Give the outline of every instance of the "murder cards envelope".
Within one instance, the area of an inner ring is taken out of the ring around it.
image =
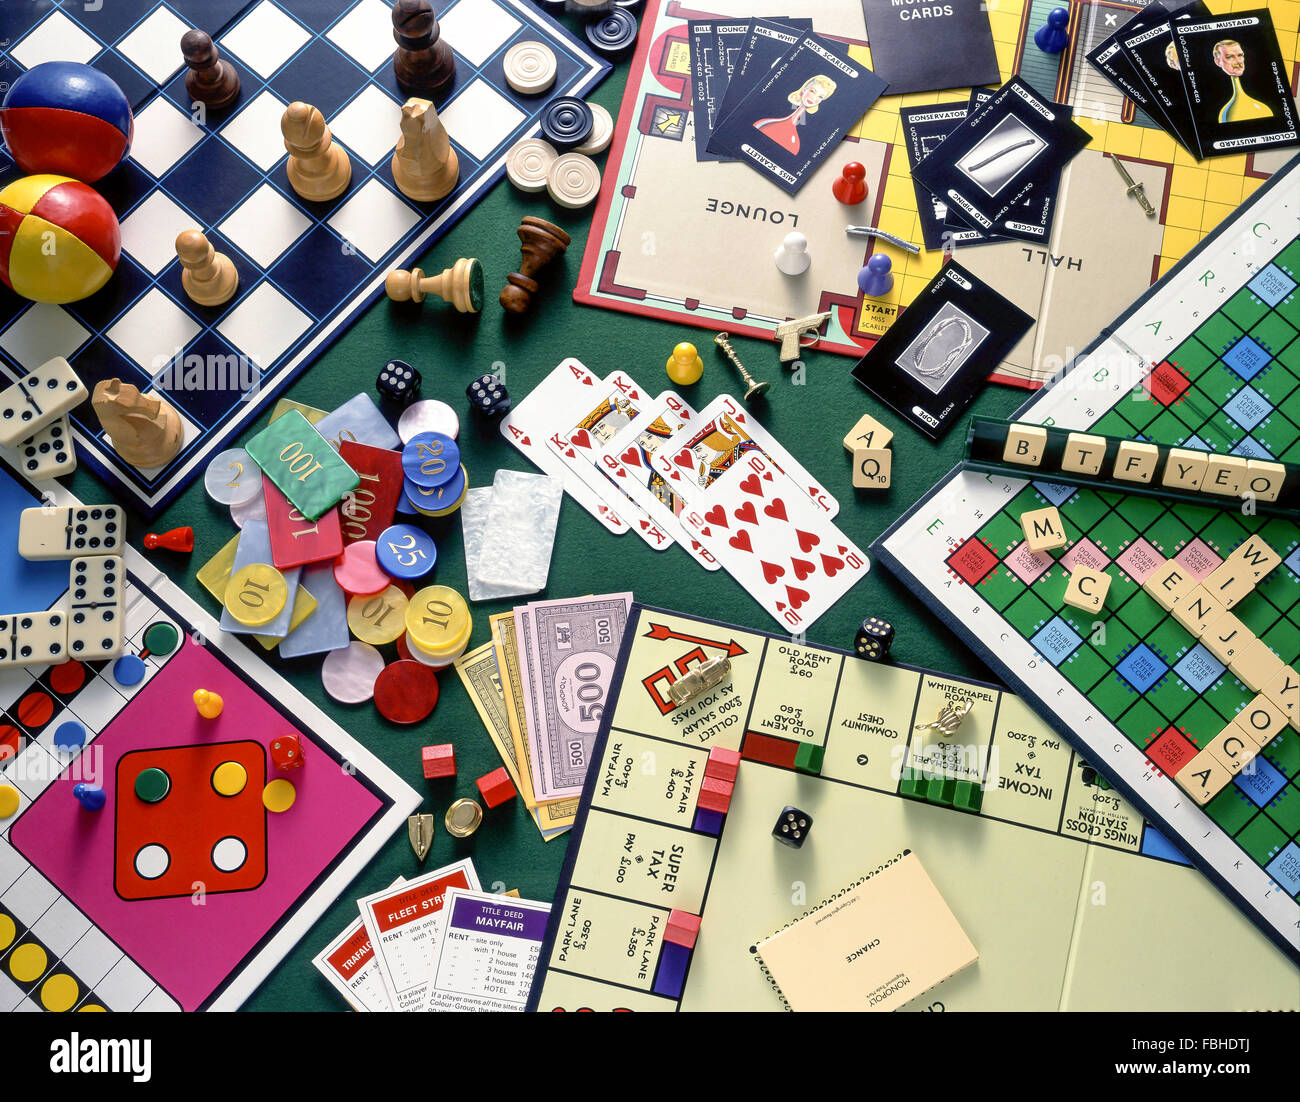
[[[908,852],[893,864],[833,898],[753,948],[790,1008],[806,1012],[863,1011],[894,1011],[978,960],[978,953],[915,855]]]

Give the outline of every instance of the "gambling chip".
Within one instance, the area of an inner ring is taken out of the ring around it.
[[[405,615],[408,604],[407,595],[396,586],[390,585],[381,592],[372,596],[354,596],[349,600],[346,617],[349,629],[356,638],[363,642],[376,646],[394,642],[405,632]]]
[[[433,671],[417,662],[407,659],[390,663],[379,675],[374,685],[374,699],[377,710],[386,719],[396,724],[407,725],[421,722],[431,714],[438,701],[439,691],[437,676]]]
[[[552,85],[556,77],[557,65],[554,53],[545,44],[535,41],[525,41],[516,44],[507,51],[503,63],[506,80],[512,89],[523,94],[536,94],[544,91]]]
[[[205,470],[204,479],[205,490],[213,501],[231,506],[245,504],[262,496],[261,470],[243,448],[232,448],[221,452],[212,459]]]
[[[460,468],[459,448],[454,440],[440,433],[424,432],[412,438],[402,449],[402,466],[406,478],[422,488],[431,489],[441,486],[453,479]]]
[[[235,620],[244,626],[259,627],[271,623],[284,608],[288,598],[288,590],[285,578],[275,567],[265,563],[250,563],[234,573],[227,584],[224,605]]]
[[[376,556],[381,567],[391,576],[398,579],[411,580],[422,577],[432,569],[437,559],[437,548],[432,538],[421,529],[408,524],[395,524],[384,530],[376,540]]]
[[[385,665],[383,657],[375,647],[364,642],[353,641],[347,647],[334,650],[328,653],[321,666],[322,683],[327,693],[338,702],[349,704],[361,703],[372,698],[375,682]]]
[[[265,498],[261,493],[245,502],[231,505],[230,510],[232,520],[237,528],[242,529],[249,519],[257,519],[266,520]]]
[[[626,9],[616,7],[591,20],[584,26],[584,34],[591,45],[599,52],[607,56],[615,56],[632,46],[635,42],[638,31],[637,19]]]
[[[401,413],[397,425],[397,433],[404,444],[409,443],[413,438],[423,432],[436,432],[453,440],[457,439],[460,425],[459,416],[455,409],[445,402],[429,399],[415,402]]]
[[[545,191],[548,169],[558,156],[556,149],[546,141],[536,138],[528,138],[517,142],[506,154],[506,174],[512,185],[523,192],[534,193]]]
[[[431,656],[442,657],[456,649],[472,629],[472,618],[467,604],[459,593],[447,586],[435,585],[420,589],[410,600],[405,614],[407,631],[411,640]]]
[[[403,496],[409,501],[416,512],[425,516],[438,517],[445,516],[457,510],[463,501],[467,490],[467,472],[462,464],[456,476],[441,486],[432,489],[419,486],[409,480],[405,480],[403,486]]]
[[[569,150],[586,141],[592,132],[594,117],[591,108],[578,97],[562,96],[551,101],[541,113],[540,119],[543,136],[559,151]]]
[[[345,547],[343,553],[335,562],[333,569],[335,580],[344,591],[352,595],[374,595],[387,588],[390,578],[377,562],[375,540],[353,542]]]
[[[598,104],[588,104],[593,114],[593,126],[591,134],[585,142],[575,148],[573,152],[588,156],[593,156],[602,152],[610,145],[614,131],[614,122],[608,111]]]
[[[595,199],[600,189],[601,175],[598,167],[589,157],[576,153],[569,153],[558,158],[550,167],[547,178],[547,190],[553,200],[559,205],[572,209],[584,207]]]

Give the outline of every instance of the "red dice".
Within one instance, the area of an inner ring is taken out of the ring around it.
[[[302,768],[304,762],[303,754],[298,736],[293,734],[278,735],[270,744],[270,757],[275,768],[286,771]]]
[[[504,766],[478,779],[476,784],[488,808],[494,808],[512,798],[517,794]]]
[[[433,746],[426,746],[421,749],[421,761],[424,779],[436,779],[454,776],[456,772],[455,752],[452,744],[441,744]]]

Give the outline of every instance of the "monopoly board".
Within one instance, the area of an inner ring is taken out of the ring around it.
[[[144,659],[144,678],[134,685],[118,680],[115,661],[66,661],[55,666],[0,668],[0,788],[18,790],[18,810],[0,821],[0,1010],[231,1010],[239,1006],[413,812],[420,796],[231,635],[128,547],[124,653]],[[69,581],[67,561],[26,563],[13,547],[17,512],[41,499],[0,465],[0,509],[9,543],[0,553],[0,614],[59,606]],[[303,767],[280,773],[267,758],[270,739],[296,733],[303,749]],[[136,799],[131,780],[148,767],[167,773],[172,789],[157,805]],[[272,813],[264,806],[264,787],[287,780],[297,793],[289,810]],[[215,720],[199,716],[191,698],[197,687],[222,695],[225,709]],[[100,811],[83,810],[72,791],[79,781],[103,787],[108,801]],[[79,751],[55,749],[55,734],[69,722],[83,727],[86,741]],[[244,777],[243,784],[216,785],[219,771]],[[70,494],[46,483],[59,505],[76,503]]]
[[[583,303],[766,338],[786,318],[832,311],[818,348],[858,357],[936,273],[945,258],[939,249],[912,255],[884,241],[847,235],[844,226],[870,224],[920,245],[922,238],[900,110],[906,107],[967,102],[967,91],[882,97],[797,195],[791,197],[742,163],[696,162],[691,107],[693,94],[686,20],[712,15],[781,15],[789,5],[724,0],[701,10],[675,0],[649,0],[574,298]],[[1039,387],[1285,160],[1280,154],[1218,157],[1197,163],[1110,87],[1083,59],[1086,52],[1143,5],[1105,0],[1003,0],[987,8],[1003,79],[1018,73],[1047,97],[1069,103],[1093,139],[1062,176],[1058,213],[1048,248],[1015,241],[959,248],[962,263],[1038,320],[993,376],[996,381]],[[837,0],[817,7],[814,30],[851,41],[851,56],[870,62],[859,0]],[[1032,44],[1032,33],[1058,5],[1071,9],[1071,41],[1063,54],[1047,56]],[[804,277],[784,277],[771,261],[773,252],[792,228],[807,235],[812,266]],[[865,297],[855,278],[874,250],[891,256],[895,287],[883,298]],[[869,197],[856,208],[832,200],[831,183],[850,159],[866,166]],[[1297,8],[1289,3],[1273,10],[1283,54],[1295,78]],[[1157,209],[1151,220],[1125,194],[1112,159],[1120,156]],[[1212,3],[1215,11],[1259,6],[1256,0]]]
[[[1019,699],[993,686],[799,643],[637,604],[633,606],[528,1005],[531,1010],[778,1010],[783,1007],[749,947],[905,850],[915,851],[979,952],[979,962],[908,1005],[915,1010],[1237,1009],[1300,1006],[1295,974],[1272,946]],[[733,800],[717,835],[694,828],[699,786],[709,749],[717,745],[742,752]],[[673,908],[703,917],[683,978],[662,969],[665,926]],[[668,688],[703,660],[725,654],[732,659],[730,678],[687,705],[674,706]],[[770,833],[786,804],[808,813],[813,822],[801,850],[782,846]],[[947,739],[927,728],[945,703],[972,702],[962,726]],[[808,761],[820,759],[819,776],[791,767],[801,746]]]
[[[1255,695],[1141,588],[1141,581],[1165,559],[1175,559],[1199,580],[1254,533],[1285,559],[1233,612],[1287,664],[1300,657],[1300,530],[1293,519],[1250,514],[1237,501],[1218,508],[956,470],[899,520],[873,545],[880,559],[1091,760],[1273,938],[1300,962],[1300,734],[1287,727],[1249,767],[1201,810],[1171,780],[1180,751],[1206,745]],[[1017,412],[1016,419],[1252,457],[1300,457],[1300,165],[1298,158],[1117,321],[1053,386]],[[1033,554],[1023,545],[1019,514],[1051,503],[1059,509],[1071,541],[1058,552]],[[1109,574],[1112,586],[1100,614],[1084,614],[1062,604],[1070,564],[1079,561]]]
[[[122,500],[151,516],[175,496],[225,443],[249,428],[293,376],[305,368],[382,292],[385,273],[423,254],[503,173],[507,149],[539,130],[540,111],[556,96],[585,94],[611,69],[528,0],[433,0],[443,38],[455,52],[456,78],[436,104],[459,159],[459,183],[439,203],[416,203],[397,191],[390,168],[405,95],[395,86],[391,8],[384,0],[131,0],[57,5],[40,0],[7,0],[0,21],[0,80],[11,83],[27,68],[52,59],[86,62],[117,80],[134,106],[135,132],[130,159],[97,185],[120,217],[123,253],[115,275],[99,293],[70,305],[31,304],[0,286],[0,370],[15,379],[56,354],[67,358],[89,390],[102,378],[116,377],[169,400],[183,417],[185,443],[176,458],[159,469],[141,471],[118,459],[87,402],[71,416],[78,450]],[[280,120],[287,103],[301,99],[318,107],[353,165],[350,185],[335,201],[303,201],[288,184]],[[241,77],[240,96],[232,109],[196,120],[185,89],[180,37],[190,25],[207,30]],[[202,228],[216,249],[232,257],[239,274],[238,293],[222,307],[199,307],[184,294],[173,244],[179,231]],[[520,95],[507,86],[502,59],[512,44],[526,40],[545,42],[557,59],[556,83],[542,95]],[[18,174],[9,156],[0,153],[0,187]]]

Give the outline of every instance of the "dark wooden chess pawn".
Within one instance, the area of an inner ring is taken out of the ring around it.
[[[521,244],[521,271],[507,275],[508,284],[500,294],[499,301],[507,312],[519,314],[526,311],[539,287],[534,277],[552,260],[564,254],[571,239],[564,230],[545,220],[525,215],[517,231]]]
[[[409,95],[432,99],[450,84],[455,74],[455,60],[450,46],[441,40],[439,26],[428,0],[397,0],[392,9],[393,35],[398,46],[393,59],[394,70],[399,87]]]
[[[214,110],[221,110],[233,103],[239,94],[240,84],[238,74],[230,63],[222,59],[210,36],[201,30],[191,29],[181,37],[181,50],[189,71],[185,78],[186,91],[192,102],[201,103]]]

